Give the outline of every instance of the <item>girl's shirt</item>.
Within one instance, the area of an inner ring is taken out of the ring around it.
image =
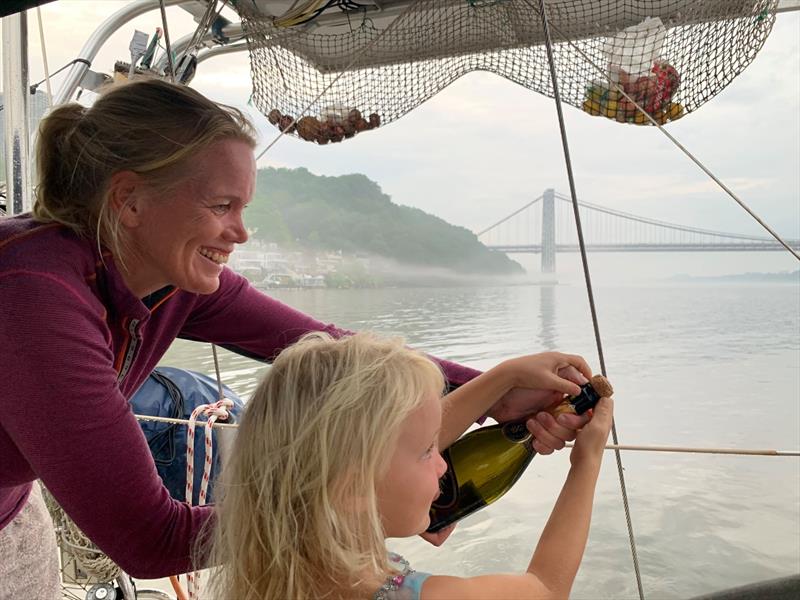
[[[403,557],[394,553],[389,553],[389,557],[390,565],[399,573],[388,579],[374,595],[372,600],[419,600],[421,593],[421,589],[423,584],[430,574],[421,572],[414,571]]]

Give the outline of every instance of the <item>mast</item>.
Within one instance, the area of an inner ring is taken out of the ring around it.
[[[27,19],[24,11],[2,18],[2,63],[4,96],[3,97],[3,117],[5,121],[6,191],[7,213],[11,216],[30,211],[32,207],[29,143],[30,137],[28,111],[28,93],[29,85]]]

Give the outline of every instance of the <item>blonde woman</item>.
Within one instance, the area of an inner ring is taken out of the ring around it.
[[[0,405],[0,599],[22,597],[35,588],[40,598],[60,597],[55,537],[35,480],[40,479],[74,521],[104,552],[135,577],[156,578],[190,569],[190,548],[213,509],[192,507],[171,498],[158,477],[147,444],[127,403],[176,337],[218,344],[266,362],[307,331],[324,330],[337,337],[344,333],[266,296],[224,265],[235,247],[248,239],[241,215],[255,192],[254,130],[239,111],[214,103],[192,89],[152,79],[110,88],[89,109],[74,103],[56,107],[40,125],[37,152],[39,178],[33,214],[0,219],[0,358],[3,372]],[[516,392],[488,412],[503,419],[544,409],[551,401],[550,392]],[[565,426],[550,422],[542,451],[551,452],[573,437],[580,420]],[[449,386],[455,387],[478,375],[477,371],[442,360]]]
[[[575,385],[557,376],[558,367],[566,362],[586,369],[580,357],[548,353],[506,361],[442,399],[444,379],[439,368],[426,357],[405,347],[400,340],[381,339],[363,333],[336,341],[323,334],[311,334],[281,353],[246,408],[234,448],[216,491],[220,494],[213,560],[223,565],[213,577],[207,597],[234,600],[348,598],[395,600],[562,598],[568,595],[582,556],[588,532],[594,488],[611,421],[612,401],[602,398],[590,423],[580,432],[571,455],[572,468],[526,573],[465,578],[415,573],[401,557],[386,552],[385,538],[416,535],[429,527],[429,508],[439,492],[438,480],[447,468],[438,451],[452,443],[476,417],[513,386],[566,390]]]

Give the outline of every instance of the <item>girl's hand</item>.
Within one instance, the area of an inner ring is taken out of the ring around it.
[[[613,418],[613,398],[601,398],[593,410],[592,418],[586,426],[578,432],[570,457],[571,464],[575,466],[590,462],[600,462],[611,429]]]

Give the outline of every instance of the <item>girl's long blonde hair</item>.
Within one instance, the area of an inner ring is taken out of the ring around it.
[[[363,333],[336,340],[325,334],[314,332],[281,353],[247,405],[233,449],[216,488],[218,508],[211,562],[221,566],[212,578],[210,597],[243,600],[368,596],[366,578],[381,578],[390,572],[375,491],[376,482],[385,474],[403,420],[422,403],[426,394],[442,392],[444,381],[439,367],[423,355],[404,346],[403,340],[382,338]]]

